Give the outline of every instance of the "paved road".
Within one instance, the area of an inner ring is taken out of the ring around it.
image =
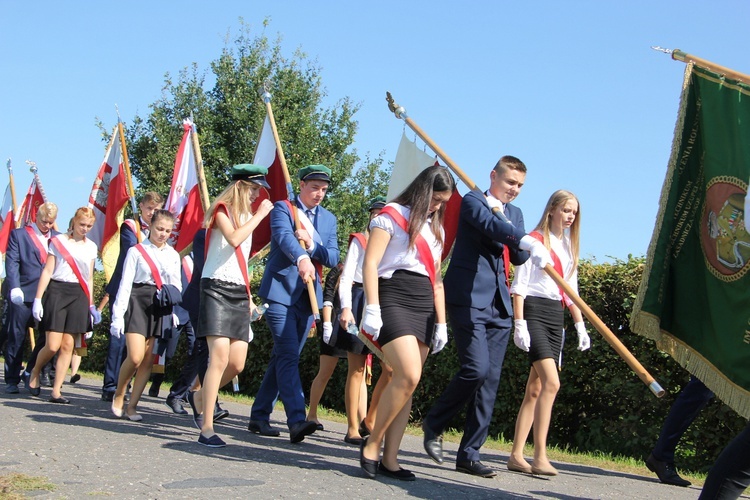
[[[561,475],[549,479],[508,472],[504,465],[508,455],[491,450],[483,454],[483,462],[499,470],[494,479],[475,478],[452,470],[457,445],[446,442],[447,463],[437,467],[424,453],[419,436],[405,436],[401,465],[416,472],[417,481],[408,483],[386,478],[371,480],[362,476],[358,463],[358,449],[343,442],[345,425],[324,421],[325,428],[299,444],[291,444],[285,431],[280,438],[266,438],[247,432],[249,407],[234,403],[223,404],[232,414],[217,425],[217,432],[229,443],[226,448],[210,449],[197,444],[198,432],[189,416],[174,416],[163,403],[164,399],[144,398],[139,409],[145,419],[139,423],[115,419],[109,411],[109,404],[99,400],[100,380],[82,379],[77,385],[64,385],[63,392],[71,401],[70,405],[48,404],[49,388],[43,388],[41,398],[33,398],[22,387],[20,395],[6,395],[0,387],[0,474],[17,473],[46,477],[58,487],[53,493],[33,492],[35,498],[79,498],[97,496],[124,498],[292,498],[319,496],[327,498],[368,498],[407,497],[437,499],[533,498],[548,499],[590,498],[693,499],[699,495],[699,488],[681,488],[663,485],[654,478],[609,471],[594,467],[555,463]],[[285,428],[283,412],[273,414],[272,424]]]

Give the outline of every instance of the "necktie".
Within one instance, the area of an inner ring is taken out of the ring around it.
[[[315,219],[314,214],[312,210],[309,209],[305,211],[308,218],[313,224],[314,228],[315,226]]]

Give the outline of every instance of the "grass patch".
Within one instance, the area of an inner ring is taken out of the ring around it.
[[[7,500],[13,500],[26,498],[23,492],[40,490],[49,491],[54,491],[56,486],[43,477],[28,476],[28,475],[14,473],[0,476],[0,498]]]

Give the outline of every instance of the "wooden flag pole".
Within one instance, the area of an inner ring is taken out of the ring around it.
[[[750,84],[750,75],[741,73],[726,67],[716,64],[712,62],[686,53],[678,49],[670,50],[657,47],[652,47],[653,49],[670,53],[673,60],[681,61],[687,63],[693,63],[698,66],[707,69],[720,75],[731,79],[740,81],[747,84]]]
[[[547,273],[565,292],[580,309],[590,322],[636,374],[649,388],[657,397],[661,397],[666,393],[660,385],[646,370],[632,354],[590,308],[567,284],[551,265],[547,265],[544,269]],[[395,103],[390,93],[387,91],[386,98],[389,108],[397,118],[403,119],[412,129],[453,171],[471,190],[479,190],[474,182],[460,169],[454,163],[406,114],[404,108]],[[494,214],[505,221],[509,222],[498,209]]]
[[[194,123],[191,117],[190,121],[192,130],[191,139],[194,151],[196,162],[195,167],[199,185],[199,191],[204,212],[205,214],[207,212],[210,206],[210,199],[207,187],[202,157],[196,125]]]
[[[123,125],[118,113],[118,122],[117,124],[121,146],[121,153],[125,170],[131,203],[131,209],[133,213],[133,218],[136,225],[136,237],[139,244],[142,240],[140,222],[140,218],[135,196],[126,144]]]
[[[8,158],[7,163],[7,167],[9,175],[9,184],[10,188],[13,213],[14,219],[18,210],[17,203],[13,175],[12,166],[12,162],[11,158]]]
[[[296,204],[294,191],[292,187],[290,175],[281,144],[276,125],[271,105],[271,94],[265,87],[261,96],[265,105],[272,131],[275,143],[279,154],[282,170],[287,188],[288,199],[292,205],[292,214],[296,230],[301,230],[301,225],[295,208]],[[313,312],[315,322],[314,324],[316,328],[321,319],[313,278],[306,281],[312,313]],[[305,250],[305,245],[303,241],[299,240],[301,246]]]

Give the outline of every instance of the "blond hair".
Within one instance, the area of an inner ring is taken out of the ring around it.
[[[571,192],[564,190],[558,190],[553,193],[549,199],[546,205],[540,220],[536,227],[536,231],[540,232],[544,237],[544,243],[548,250],[550,249],[550,222],[552,213],[561,206],[571,200],[575,200],[578,205],[578,210],[569,231],[570,243],[570,248],[572,260],[571,274],[577,268],[579,260],[579,244],[580,224],[581,210],[580,203],[576,196]]]

